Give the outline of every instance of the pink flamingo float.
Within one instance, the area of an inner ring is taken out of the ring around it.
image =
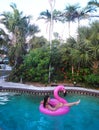
[[[40,104],[39,109],[42,113],[54,116],[61,115],[68,113],[70,108],[68,106],[64,106],[60,108],[59,108],[55,111],[48,110],[48,109],[43,107],[43,104]],[[60,91],[64,91],[62,92],[66,91],[63,85],[61,85],[57,86],[54,90],[54,98],[50,99],[50,102],[53,106],[60,102],[65,104],[66,102],[67,104],[67,101],[58,95],[59,90]]]

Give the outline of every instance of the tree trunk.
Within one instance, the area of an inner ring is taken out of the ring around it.
[[[68,34],[70,38],[70,20],[68,23]]]
[[[74,65],[72,65],[72,77],[74,73]]]
[[[49,34],[49,38],[50,46],[50,50],[51,52],[52,41],[53,27],[53,12],[55,4],[55,0],[49,0],[49,2],[51,9],[51,16],[50,27],[49,32],[50,30]],[[49,67],[49,76],[48,81],[50,84],[51,80],[51,62],[50,60]]]

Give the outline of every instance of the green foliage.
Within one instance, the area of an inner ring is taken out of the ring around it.
[[[49,63],[50,59],[49,50],[48,48],[42,47],[43,48],[38,48],[30,51],[30,53],[25,56],[24,59],[24,65],[22,66],[23,72],[22,72],[24,76],[25,81],[41,82],[47,82],[48,80]],[[25,67],[25,72],[24,70]]]
[[[14,64],[15,65],[20,66],[20,63],[21,65],[23,60],[22,57],[26,54],[26,50],[27,51],[25,47],[27,39],[27,37],[29,37],[33,38],[35,34],[39,32],[39,30],[38,26],[35,25],[30,23],[30,18],[32,17],[28,16],[24,16],[22,11],[21,13],[17,8],[16,4],[13,3],[9,6],[12,8],[12,12],[4,12],[0,15],[2,16],[0,22],[1,23],[5,26],[9,33],[10,32],[12,35],[12,40],[11,37],[9,41],[10,45],[8,50],[9,56],[11,56],[10,60],[12,65]],[[6,39],[6,41],[8,44],[8,40],[7,35],[4,35],[7,37],[3,39]],[[1,35],[1,30],[3,34],[3,35],[5,34],[2,30],[1,29],[0,32]]]
[[[97,87],[99,88],[99,75],[91,74],[92,75],[88,75],[84,77],[86,83],[92,86]]]
[[[70,80],[72,82],[76,81],[77,83],[81,83],[85,81],[84,78],[85,76],[90,74],[91,72],[92,71],[88,68],[82,68],[78,71],[75,71],[72,75],[71,71],[67,71],[66,76],[67,76],[67,80]]]
[[[19,66],[18,68],[14,68],[10,74],[10,75],[11,76],[7,77],[7,81],[20,82],[20,80],[22,77],[22,72]]]
[[[92,85],[96,87],[97,84],[99,84],[99,76],[94,74],[98,74],[99,66],[99,54],[98,33],[97,29],[99,25],[98,21],[97,23],[94,23],[87,28],[85,27],[79,29],[78,34],[79,32],[78,39],[72,38],[68,39],[66,43],[60,44],[59,40],[53,40],[51,46],[51,51],[46,40],[40,37],[40,38],[35,37],[34,40],[32,39],[30,44],[34,46],[32,48],[30,45],[30,51],[24,56],[24,60],[23,62],[17,69],[15,68],[13,72],[12,79],[15,81],[20,81],[21,77],[24,81],[36,82],[40,82],[47,83],[48,81],[49,75],[49,71],[51,72],[51,82],[70,81],[72,84],[75,80],[75,82],[80,83],[85,83],[89,85]],[[15,48],[12,48],[11,54],[11,58],[13,62],[14,57],[13,53],[16,52],[16,54],[20,52],[20,47],[17,52],[15,50],[16,46]],[[51,66],[50,70],[49,69],[49,65],[51,65]],[[97,35],[94,34],[95,31]],[[91,30],[96,30],[94,31]]]
[[[47,38],[46,40],[43,36],[39,37],[36,37],[36,36],[32,38],[29,42],[29,49],[31,50],[37,48],[39,48],[47,44],[48,43]]]

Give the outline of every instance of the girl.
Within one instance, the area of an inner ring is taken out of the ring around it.
[[[60,102],[54,106],[50,103],[50,99],[49,95],[47,95],[45,96],[43,101],[41,101],[41,104],[43,104],[43,107],[48,109],[52,111],[54,111],[61,107],[65,106],[69,106],[70,107],[74,105],[78,105],[80,102],[80,100],[79,100],[75,102],[69,103],[65,103],[65,104]]]

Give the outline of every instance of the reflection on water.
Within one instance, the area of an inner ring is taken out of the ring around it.
[[[64,115],[60,116],[50,116],[42,114],[41,113],[41,117],[39,123],[39,128],[37,129],[42,130],[49,130],[49,128],[52,130],[60,130],[61,127],[61,130],[64,130],[64,122],[65,116]]]
[[[4,105],[11,99],[9,98],[15,95],[15,93],[10,93],[4,92],[0,92],[0,104],[2,105]]]

